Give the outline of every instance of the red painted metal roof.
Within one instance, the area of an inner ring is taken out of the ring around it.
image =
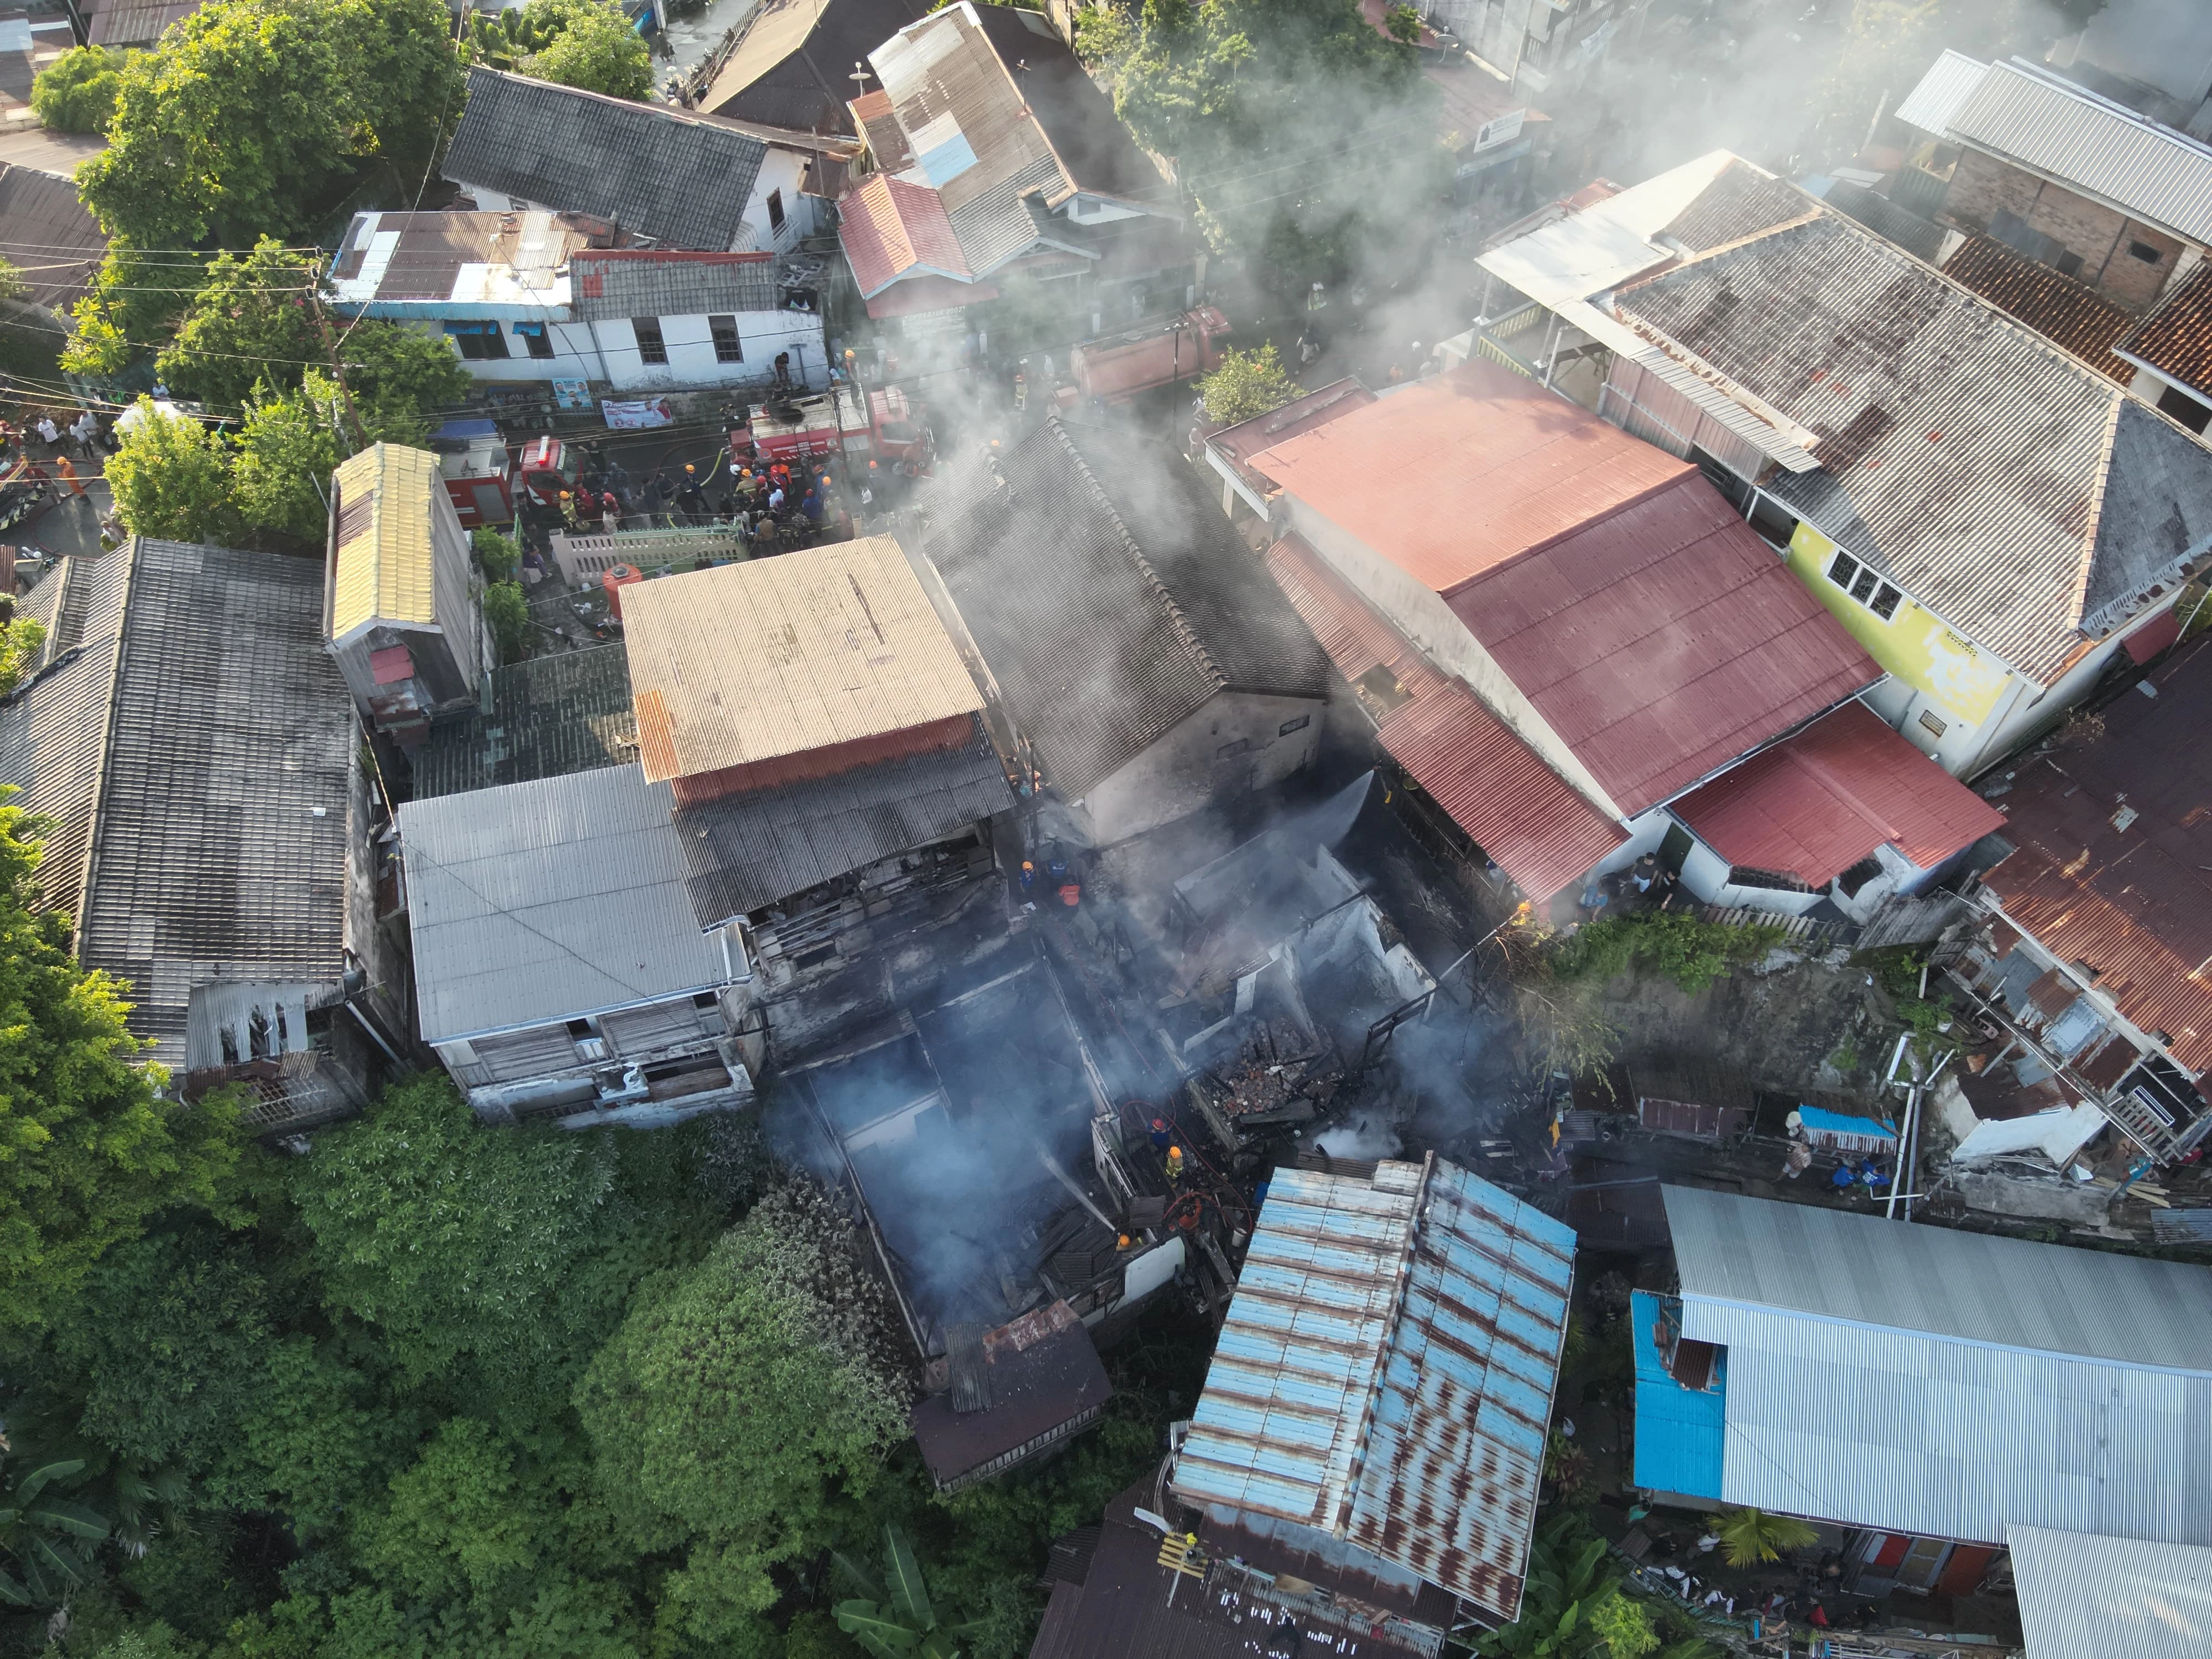
[[[2127,692],[2101,711],[2103,737],[2069,744],[2021,769],[2005,803],[2014,852],[1984,878],[2008,918],[2060,961],[2086,963],[2122,1015],[2142,1030],[2165,1032],[2175,1059],[2200,1075],[2212,1062],[2212,746],[2203,736],[2212,714],[2212,641],[2200,641],[2178,652],[2147,678],[2156,697]]]
[[[1608,820],[1554,772],[1462,684],[1442,674],[1333,573],[1317,554],[1297,538],[1285,538],[1266,555],[1270,570],[1342,674],[1354,682],[1379,665],[1389,668],[1411,701],[1392,711],[1379,725],[1382,744],[1525,893],[1540,902],[1573,882],[1626,839],[1625,830]]]
[[[1876,681],[1882,672],[1690,464],[1676,459],[1480,359],[1255,455],[1249,465],[1439,593],[1626,817],[1633,817]]]
[[[1786,875],[1818,888],[1888,843],[1923,870],[1933,868],[2003,824],[2003,815],[1950,775],[1860,702],[1853,702],[1732,769],[1674,804],[1671,810],[1729,863]]]
[[[908,272],[918,270],[962,279],[972,275],[938,192],[880,173],[871,175],[840,202],[841,240],[863,299],[872,296]]]
[[[1376,395],[1355,378],[1347,377],[1302,394],[1278,409],[1212,432],[1206,442],[1248,481],[1264,485],[1249,464],[1249,456],[1349,415],[1377,401]]]
[[[1437,592],[1449,595],[1470,580],[1695,472],[1695,467],[1614,428],[1525,379],[1480,358],[1413,385],[1355,414],[1278,444],[1250,458],[1255,469],[1327,518],[1353,527],[1367,544]]]

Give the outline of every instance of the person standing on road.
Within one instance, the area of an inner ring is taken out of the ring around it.
[[[59,431],[50,413],[42,413],[34,428],[42,441],[51,447],[58,448],[60,435]]]
[[[684,468],[684,476],[676,495],[677,504],[688,520],[694,522],[705,515],[705,501],[697,478],[696,464],[686,464]]]
[[[605,468],[602,481],[604,489],[616,495],[621,511],[626,513],[629,509],[630,480],[629,475],[617,459],[610,458]]]
[[[88,407],[82,410],[69,430],[83,459],[94,459],[100,428],[98,416]]]
[[[662,467],[656,466],[647,480],[647,491],[649,500],[648,513],[672,519],[670,510],[675,494],[675,486]]]
[[[74,465],[65,453],[57,457],[54,464],[56,470],[71,493],[79,499],[87,498],[87,492],[76,472]]]

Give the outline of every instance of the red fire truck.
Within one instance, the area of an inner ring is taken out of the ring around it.
[[[1197,378],[1218,368],[1231,325],[1218,308],[1206,305],[1165,320],[1156,320],[1092,340],[1072,349],[1069,365],[1078,399],[1121,403],[1152,388]]]
[[[921,407],[895,386],[869,392],[865,416],[857,390],[848,384],[834,391],[754,407],[744,422],[729,431],[729,444],[733,466],[754,466],[781,461],[787,464],[837,455],[861,465],[870,459],[919,472],[927,470],[934,454],[934,440]]]

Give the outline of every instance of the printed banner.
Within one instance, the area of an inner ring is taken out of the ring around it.
[[[602,398],[600,405],[605,423],[610,428],[626,429],[657,428],[672,424],[673,417],[666,398],[618,402]]]

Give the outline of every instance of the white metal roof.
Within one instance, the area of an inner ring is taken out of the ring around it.
[[[2008,1534],[2027,1659],[2197,1659],[2212,1650],[2212,1548],[2015,1526]]]
[[[1978,88],[1990,65],[1961,52],[1946,49],[1911,91],[1899,102],[1893,113],[1906,124],[1938,137],[1944,136],[1961,104]]]
[[[410,802],[398,812],[422,1037],[430,1043],[561,1020],[718,986],[731,977],[720,936],[702,934],[687,896],[669,783],[647,784],[635,763]]]
[[[1998,155],[2198,244],[2212,243],[2212,148],[2023,61],[1992,65],[1947,122],[1946,136]]]
[[[1684,1335],[1728,1348],[1722,1496],[1725,1502],[1883,1530],[1999,1544],[2009,1526],[2039,1526],[2212,1546],[2212,1269],[1970,1233],[1801,1205],[1668,1187],[1663,1190],[1684,1297]]]

